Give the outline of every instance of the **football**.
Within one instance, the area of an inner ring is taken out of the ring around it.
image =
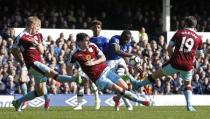
[[[131,66],[135,66],[141,63],[141,60],[139,56],[132,56],[129,61],[129,62]]]

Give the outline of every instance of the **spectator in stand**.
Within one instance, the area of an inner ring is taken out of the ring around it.
[[[203,94],[210,94],[210,78],[209,77],[205,77],[204,81],[202,85],[202,90]]]
[[[8,69],[8,76],[6,78],[6,87],[5,91],[6,89],[6,94],[9,95],[14,95],[17,89],[17,82],[15,82],[15,76],[16,68],[12,65],[10,65]]]
[[[199,81],[200,78],[198,74],[195,74],[193,79],[192,82],[192,86],[193,94],[203,94],[202,89],[202,84],[200,79]]]
[[[162,95],[164,91],[163,92],[163,88],[162,83],[160,79],[159,79],[157,80],[156,80],[153,86],[153,94],[156,95]]]
[[[158,49],[163,49],[166,43],[165,38],[163,35],[160,35],[158,39]]]
[[[148,36],[147,32],[146,34],[146,29],[143,27],[141,27],[139,31],[139,40],[140,44],[143,43],[142,45],[145,44],[147,44],[149,39]]]

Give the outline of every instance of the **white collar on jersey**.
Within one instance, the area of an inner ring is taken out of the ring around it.
[[[32,35],[28,33],[26,29],[25,28],[23,32],[27,35],[32,36]]]
[[[190,31],[196,32],[196,29],[194,28],[184,28],[190,30],[192,30]]]
[[[82,51],[86,51],[93,52],[93,49],[90,47],[86,49],[82,50],[84,49],[81,49],[78,45],[77,50]]]

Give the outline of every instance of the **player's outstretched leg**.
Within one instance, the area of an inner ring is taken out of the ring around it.
[[[123,95],[124,97],[131,100],[132,101],[140,103],[144,105],[145,106],[150,106],[150,101],[146,100],[142,100],[136,96],[136,95],[129,91],[125,90],[124,89]]]
[[[13,101],[12,103],[16,110],[17,111],[21,111],[21,108],[23,103],[33,99],[39,96],[38,95],[36,92],[37,91],[33,91],[31,92],[30,92],[18,99]]]
[[[72,82],[76,80],[76,78],[75,77],[66,75],[56,74],[54,78],[55,80],[60,82],[63,83],[68,82]]]
[[[153,81],[153,79],[151,75],[150,75],[145,79],[143,81],[137,80],[132,76],[130,75],[128,76],[130,81],[133,86],[134,91],[135,90],[138,90],[139,88],[148,84],[151,84]]]

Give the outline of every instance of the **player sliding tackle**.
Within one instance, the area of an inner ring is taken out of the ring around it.
[[[188,111],[196,111],[193,107],[191,103],[192,91],[191,81],[193,73],[193,62],[196,54],[197,57],[203,56],[202,45],[202,39],[197,35],[195,30],[197,23],[197,21],[195,17],[191,16],[185,18],[185,28],[177,31],[169,43],[169,45],[167,49],[170,56],[170,60],[165,63],[162,67],[151,75],[150,75],[144,80],[142,82],[138,81],[132,80],[135,87],[135,88],[139,88],[140,87],[154,82],[156,79],[166,75],[172,75],[179,72],[181,77],[184,81],[185,90],[184,88],[184,94],[186,101],[186,107]]]
[[[89,42],[89,37],[87,34],[83,33],[79,33],[76,37],[76,42],[78,47],[72,55],[68,62],[68,64],[76,62],[80,65],[84,73],[86,73],[89,78],[94,82],[99,89],[104,90],[109,89],[118,93],[118,98],[120,98],[122,96],[131,100],[142,104],[146,106],[150,106],[150,102],[146,100],[142,100],[137,97],[136,95],[126,89],[128,89],[128,87],[127,85],[122,79],[121,77],[111,70],[111,68],[106,66],[105,61],[106,59],[104,55],[100,49],[94,44]]]

